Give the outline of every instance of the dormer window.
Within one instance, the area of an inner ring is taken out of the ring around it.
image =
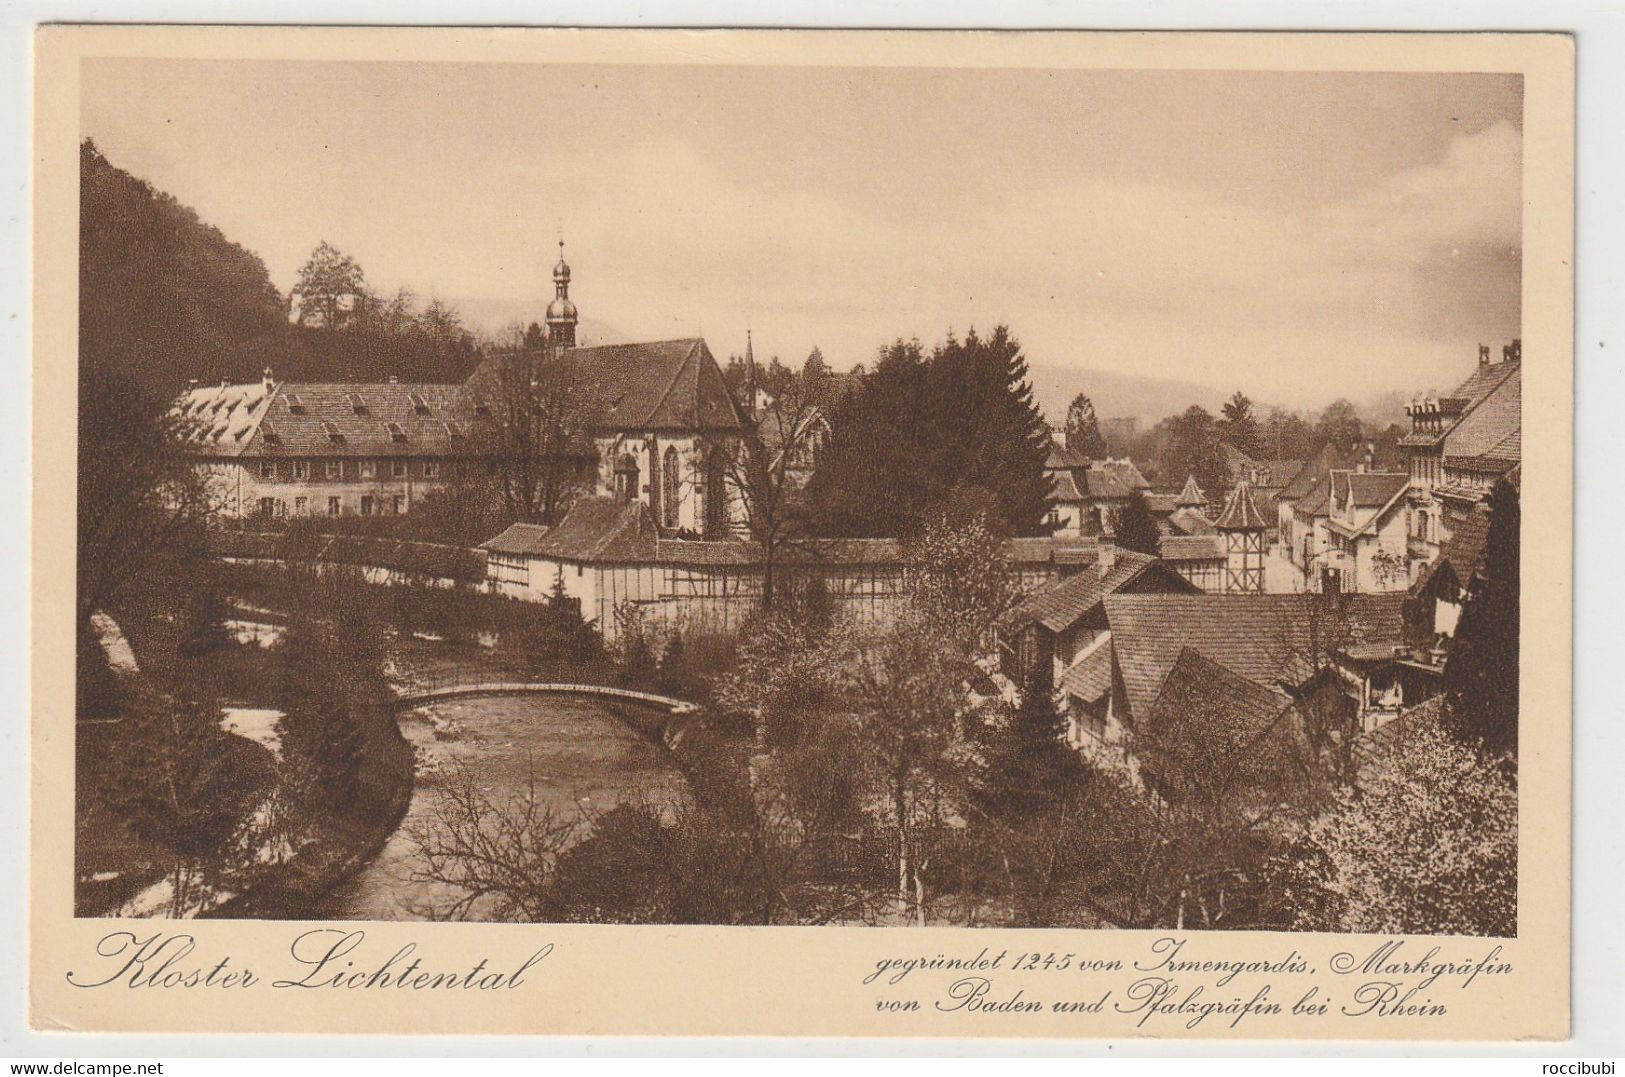
[[[491,413],[489,405],[482,399],[475,399],[473,406],[473,410],[475,415],[482,418],[489,418]]]
[[[279,445],[281,440],[280,436],[269,421],[262,422],[260,429],[263,439],[267,445]]]
[[[323,427],[331,443],[338,444],[343,444],[346,439],[334,422],[329,421],[323,423]]]
[[[448,438],[453,444],[460,444],[464,439],[464,435],[461,428],[458,423],[451,421],[446,421],[443,425]]]
[[[416,414],[420,416],[427,416],[431,414],[431,410],[425,397],[418,393],[410,393],[409,399],[413,406]]]
[[[383,424],[386,432],[390,436],[391,440],[397,443],[403,443],[407,441],[407,436],[404,430],[398,423],[392,422],[387,422]]]
[[[301,397],[297,394],[289,393],[286,397],[287,406],[291,414],[300,415],[306,414],[306,407]]]
[[[369,409],[365,400],[359,393],[349,393],[348,399],[354,414],[358,416],[365,416],[369,414]]]

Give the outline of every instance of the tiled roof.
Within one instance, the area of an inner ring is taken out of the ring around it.
[[[1054,481],[1051,494],[1051,500],[1064,503],[1071,503],[1082,502],[1084,499],[1073,479],[1073,472],[1066,470],[1051,472],[1051,476]]]
[[[1229,496],[1224,508],[1215,523],[1217,528],[1223,530],[1263,530],[1271,526],[1272,521],[1268,520],[1258,508],[1252,494],[1250,484],[1244,480],[1236,484]]]
[[[1045,469],[1053,471],[1080,468],[1087,468],[1090,464],[1088,457],[1067,447],[1062,443],[1052,441],[1045,464]]]
[[[1144,496],[1148,510],[1154,515],[1172,515],[1178,508],[1178,495],[1165,493],[1145,492]]]
[[[190,389],[177,400],[170,414],[182,424],[182,432],[193,451],[223,456],[240,456],[251,442],[268,407],[274,388],[257,382],[246,384],[224,384]]]
[[[1110,692],[1112,681],[1112,649],[1109,641],[1097,646],[1063,673],[1058,686],[1069,695],[1091,703],[1102,699]]]
[[[1188,646],[1181,649],[1162,682],[1147,714],[1146,727],[1162,734],[1162,742],[1177,752],[1186,747],[1211,759],[1237,760],[1254,745],[1261,735],[1270,730],[1292,702],[1284,692],[1267,688]]]
[[[1178,496],[1177,504],[1185,506],[1200,506],[1207,503],[1207,499],[1195,480],[1193,476],[1188,476]]]
[[[1331,501],[1332,480],[1333,472],[1321,476],[1306,494],[1296,500],[1293,507],[1295,513],[1311,519],[1317,516],[1328,515]]]
[[[1120,459],[1110,459],[1104,462],[1103,466],[1114,475],[1123,486],[1130,490],[1149,490],[1151,485],[1131,459],[1125,457]]]
[[[1102,465],[1093,465],[1088,468],[1075,470],[1073,475],[1081,481],[1081,486],[1087,498],[1096,500],[1127,499],[1131,492],[1113,471]]]
[[[651,563],[657,559],[656,531],[646,507],[639,501],[609,497],[593,496],[577,498],[559,524],[551,528],[532,524],[518,523],[511,525],[499,535],[480,545],[491,553],[539,557],[579,562],[620,563]]]
[[[1428,446],[1449,438],[1449,447],[1456,449],[1456,438],[1467,427],[1468,447],[1458,450],[1463,455],[1474,455],[1483,451],[1483,447],[1472,447],[1479,442],[1492,443],[1507,429],[1506,412],[1510,409],[1515,413],[1521,409],[1521,360],[1505,360],[1492,364],[1480,363],[1469,377],[1449,396],[1441,399],[1441,403],[1453,403],[1460,407],[1460,415],[1452,422],[1446,422],[1438,432],[1410,432],[1400,439],[1401,446]],[[1474,432],[1479,423],[1473,416],[1487,405],[1490,412],[1483,421],[1486,433]],[[1518,420],[1515,415],[1510,424],[1516,427]],[[1494,397],[1503,397],[1499,402],[1491,403]]]
[[[1202,560],[1224,560],[1226,554],[1222,537],[1212,533],[1189,535],[1165,535],[1159,541],[1159,556],[1167,562],[1184,562]]]
[[[202,454],[254,457],[334,457],[453,456],[466,452],[468,425],[460,387],[442,383],[280,383],[267,390],[263,383],[189,390],[175,406],[178,417],[200,424],[188,444]]]
[[[1180,508],[1170,515],[1168,522],[1172,529],[1179,534],[1193,536],[1213,535],[1217,532],[1212,523],[1202,512],[1187,508]]]
[[[1098,539],[1091,537],[1024,537],[1008,539],[1005,545],[1006,557],[1015,565],[1048,564],[1094,564],[1098,559]]]
[[[1118,551],[1115,565],[1102,576],[1097,572],[1083,572],[1058,581],[1034,593],[1007,614],[1003,623],[1008,630],[1018,631],[1035,622],[1052,632],[1061,632],[1073,626],[1099,604],[1104,595],[1115,592],[1138,578],[1157,562],[1155,557],[1131,551]],[[1184,590],[1183,581],[1168,585]]]
[[[1104,597],[1117,662],[1123,676],[1131,714],[1144,714],[1183,647],[1192,647],[1210,659],[1263,686],[1273,688],[1279,680],[1295,682],[1309,672],[1307,662],[1318,634],[1324,644],[1399,637],[1404,592],[1388,594],[1359,594],[1330,598],[1312,594],[1160,595],[1115,594]]]
[[[1442,545],[1438,560],[1451,562],[1459,581],[1465,586],[1470,583],[1481,567],[1486,547],[1490,520],[1487,512],[1474,511],[1452,521],[1451,525],[1453,529],[1449,538]]]
[[[563,353],[573,380],[590,410],[589,421],[598,430],[734,430],[742,425],[740,414],[703,339],[690,339],[577,348]],[[489,400],[500,394],[501,364],[517,352],[488,357],[469,379],[468,390],[472,398]]]
[[[1521,381],[1520,364],[1512,364],[1513,368],[1462,419],[1450,432],[1445,443],[1446,454],[1456,456],[1474,456],[1486,453],[1505,439],[1508,434],[1521,428]]]
[[[1302,465],[1289,479],[1276,496],[1280,501],[1296,502],[1311,492],[1320,480],[1332,469],[1347,469],[1353,465],[1357,455],[1355,451],[1342,449],[1329,442],[1313,457]]]
[[[1346,489],[1356,507],[1379,508],[1385,506],[1409,486],[1409,475],[1402,473],[1366,473],[1350,472],[1345,474]]]

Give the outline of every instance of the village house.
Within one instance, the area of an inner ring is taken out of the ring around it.
[[[1303,555],[1314,543],[1313,530],[1317,512],[1329,505],[1329,475],[1332,470],[1355,470],[1363,458],[1364,449],[1340,447],[1330,442],[1299,468],[1274,496],[1278,530],[1276,541],[1295,566],[1304,571],[1309,559]],[[1307,499],[1313,504],[1301,505]],[[1327,487],[1319,489],[1324,481]]]
[[[736,628],[761,607],[765,564],[758,544],[732,536],[707,541],[663,535],[645,501],[598,494],[577,499],[556,527],[517,522],[479,546],[486,554],[487,585],[493,592],[528,601],[545,601],[557,589],[579,602],[583,617],[613,640],[620,630],[621,611],[636,608],[648,623],[679,630],[727,631]],[[896,539],[821,539],[789,544],[777,552],[776,579],[783,585],[816,581],[839,609],[863,620],[885,620],[895,615],[902,598],[906,551]],[[1092,539],[1020,538],[1008,540],[1005,550],[1015,586],[1025,592],[1073,575],[1096,571],[1102,547]]]
[[[268,367],[261,382],[190,388],[178,401],[172,413],[204,479],[212,513],[225,518],[401,514],[475,463],[458,385],[381,383],[359,384],[277,382]]]
[[[1106,593],[1193,593],[1196,589],[1165,563],[1149,555],[1118,549],[1108,544],[1100,546],[1095,568],[1063,578],[1032,593],[1001,619],[997,631],[1000,671],[1013,686],[1024,687],[1037,672],[1046,683],[1059,686],[1065,674],[1101,640],[1106,628],[1100,604]]]
[[[1048,519],[1056,534],[1110,536],[1114,534],[1117,518],[1134,491],[1147,492],[1152,486],[1133,462],[1126,457],[1092,460],[1053,441],[1045,465],[1045,473],[1052,480],[1051,509]]]
[[[1410,479],[1405,473],[1331,472],[1325,529],[1329,541],[1321,571],[1315,575],[1324,590],[1372,593],[1406,590],[1411,580],[1407,550],[1407,515],[1405,501]]]
[[[1333,596],[1244,594],[1234,595],[1114,593],[1101,598],[1107,645],[1087,651],[1061,678],[1073,745],[1104,762],[1132,761],[1132,739],[1137,720],[1150,720],[1171,673],[1188,650],[1272,696],[1280,711],[1312,700],[1316,706],[1334,705],[1365,729],[1392,715],[1396,697],[1386,669],[1368,661],[1370,654],[1390,655],[1403,647],[1403,594]]]
[[[1521,341],[1515,340],[1503,347],[1500,362],[1492,361],[1490,346],[1480,344],[1477,368],[1450,394],[1442,397],[1431,394],[1413,401],[1406,409],[1413,428],[1400,440],[1410,474],[1408,544],[1413,574],[1436,558],[1454,527],[1477,510],[1498,478],[1515,472],[1521,459]]]

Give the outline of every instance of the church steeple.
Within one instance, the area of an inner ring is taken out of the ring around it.
[[[746,370],[746,375],[744,389],[744,403],[751,417],[754,418],[758,407],[758,385],[757,370],[754,358],[751,334],[751,330],[747,327],[747,345],[744,359]]]
[[[549,343],[556,347],[576,347],[577,308],[569,298],[570,268],[564,258],[564,240],[559,238],[559,259],[553,270],[556,294],[554,299],[547,308],[546,317]]]

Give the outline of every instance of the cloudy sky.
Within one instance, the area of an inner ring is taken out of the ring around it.
[[[451,300],[483,327],[543,313],[561,223],[584,321],[630,340],[704,334],[719,357],[741,349],[748,325],[758,353],[800,360],[815,343],[840,368],[869,359],[884,340],[1009,323],[1036,365],[1174,377],[1298,406],[1450,385],[1471,368],[1477,345],[1519,335],[1521,86],[1517,76],[263,62],[99,60],[85,65],[84,128],[113,162],[167,190],[263,259],[282,290],[322,239],[355,255],[378,290],[404,285]]]

